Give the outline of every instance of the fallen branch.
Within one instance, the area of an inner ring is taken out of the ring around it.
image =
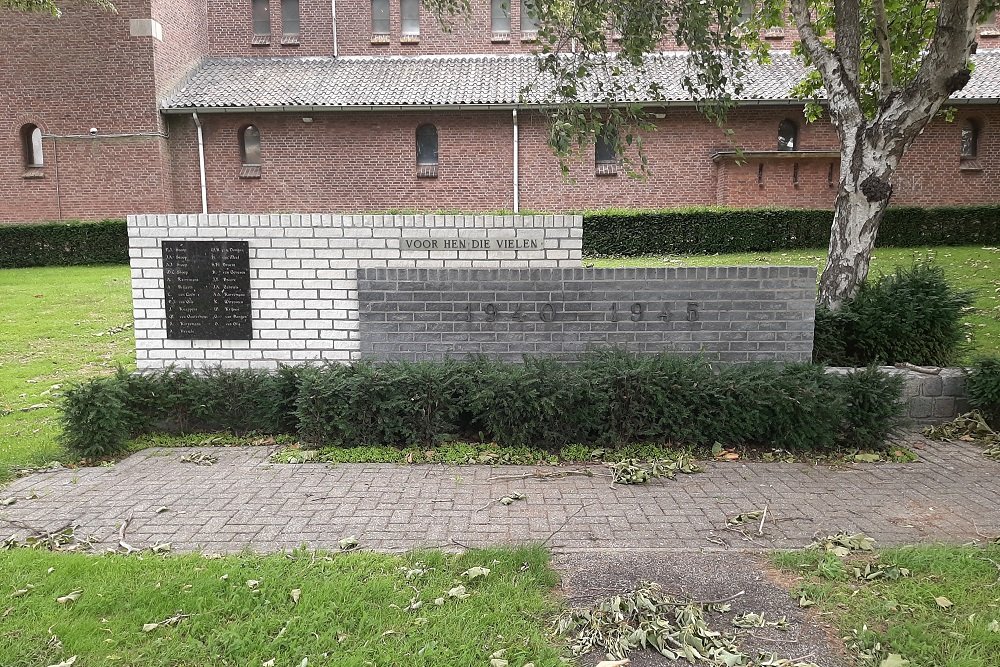
[[[758,529],[758,535],[763,536],[763,529],[764,523],[768,513],[769,503],[766,503],[763,511]]]
[[[489,477],[486,481],[505,481],[514,480],[537,479],[543,481],[558,479],[569,476],[582,476],[591,477],[598,476],[611,477],[611,475],[604,473],[596,473],[590,470],[567,470],[565,471],[556,471],[548,472],[536,471],[530,474],[518,475],[497,476]]]
[[[127,529],[133,518],[133,512],[131,509],[119,528],[119,538],[118,547],[125,549],[127,554],[130,554],[139,550],[128,544],[125,540]]]
[[[585,508],[591,504],[589,502],[588,504],[582,505],[571,515],[566,518],[561,525],[546,538],[541,544],[543,547],[547,545],[557,533],[561,531],[568,523],[572,519],[581,512]]]
[[[906,362],[895,363],[895,367],[901,369],[910,370],[919,373],[931,375],[940,375],[942,369],[937,367],[929,367],[919,366]]]

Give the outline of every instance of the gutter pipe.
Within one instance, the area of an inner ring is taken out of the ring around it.
[[[513,131],[513,212],[518,215],[520,206],[519,197],[519,129],[517,108],[512,109]]]
[[[199,157],[200,179],[202,207],[202,214],[208,214],[207,189],[203,127],[196,110],[192,115],[195,124],[197,128],[198,150]]]

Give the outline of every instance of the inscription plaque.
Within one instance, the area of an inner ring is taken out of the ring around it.
[[[167,339],[191,339],[252,340],[252,327],[249,260],[249,244],[245,241],[162,241]]]
[[[423,237],[417,238],[405,237],[400,240],[400,249],[406,251],[438,251],[442,250],[461,251],[501,251],[540,250],[546,247],[544,238],[465,238],[461,237],[449,238],[431,238]]]

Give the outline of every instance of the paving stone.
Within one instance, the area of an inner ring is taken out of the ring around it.
[[[383,550],[543,542],[558,552],[601,549],[735,550],[803,547],[817,534],[862,530],[884,545],[929,541],[962,542],[1000,533],[1000,464],[985,458],[976,446],[964,443],[936,443],[913,437],[922,462],[910,464],[862,464],[836,467],[781,463],[705,463],[705,472],[636,486],[609,486],[607,478],[576,476],[548,481],[493,479],[531,473],[537,469],[512,466],[402,466],[389,464],[269,465],[270,447],[211,448],[219,463],[204,468],[180,462],[181,457],[199,448],[151,449],[133,455],[112,468],[89,468],[35,474],[14,481],[2,493],[20,498],[14,506],[0,508],[0,534],[23,534],[20,524],[49,530],[77,521],[81,535],[94,535],[99,547],[114,546],[120,521],[133,512],[130,542],[138,548],[169,540],[176,551],[235,552],[248,547],[258,551],[282,551],[305,543],[314,548],[336,549],[340,538],[355,534],[364,548]],[[744,535],[724,528],[727,516],[765,507],[770,518],[759,536],[755,527]],[[494,500],[517,490],[526,493],[526,500],[503,507]],[[157,515],[158,506],[170,509]]]

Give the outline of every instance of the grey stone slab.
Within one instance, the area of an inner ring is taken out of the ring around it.
[[[359,275],[361,355],[389,360],[398,358],[391,346],[384,345],[386,335],[405,341],[439,343],[443,339],[419,323],[441,321],[455,326],[447,332],[475,334],[451,351],[455,357],[479,354],[546,355],[569,359],[591,347],[622,346],[641,352],[669,351],[704,355],[711,359],[738,362],[753,360],[797,361],[807,359],[811,350],[814,313],[814,269],[807,267],[684,267],[674,268],[556,269],[367,269]],[[758,334],[762,331],[790,332],[787,338]],[[430,353],[437,359],[443,351],[436,347]],[[549,338],[537,338],[536,333],[549,333]],[[569,338],[565,334],[579,334],[581,338]]]

